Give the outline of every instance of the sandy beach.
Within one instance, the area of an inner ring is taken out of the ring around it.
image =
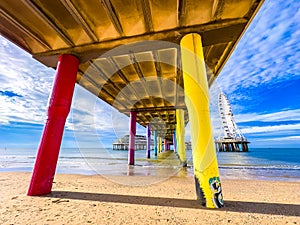
[[[73,175],[59,174],[55,177],[52,193],[46,196],[38,197],[28,197],[26,193],[31,174],[23,172],[0,173],[0,224],[268,224],[300,224],[300,182],[263,181],[259,180],[222,180],[225,208],[221,209],[207,209],[199,207],[195,200],[194,182],[192,177],[172,177],[162,182],[146,186],[132,186],[119,184],[111,180],[118,179],[132,179],[132,183],[144,178],[136,176],[126,176],[110,179],[100,176]]]

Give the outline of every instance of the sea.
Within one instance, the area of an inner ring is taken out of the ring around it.
[[[155,157],[152,150],[150,159],[146,159],[146,154],[145,150],[135,150],[135,166],[129,166],[127,162],[127,151],[118,151],[108,148],[104,149],[88,148],[84,149],[74,148],[63,148],[60,152],[56,173],[67,174],[99,175],[108,176],[116,175],[121,176],[131,176],[140,175],[152,177],[151,182],[157,182],[168,178],[172,176],[193,176],[192,155],[192,151],[187,149],[187,160],[188,164],[187,168],[182,169],[176,155],[172,151],[168,154],[164,154],[164,157]],[[221,179],[253,179],[264,180],[287,181],[291,182],[295,181],[300,182],[300,148],[250,148],[248,152],[217,152],[217,157],[219,165],[219,171]],[[36,156],[37,149],[18,149],[2,148],[0,151],[0,177],[2,172],[32,172]]]

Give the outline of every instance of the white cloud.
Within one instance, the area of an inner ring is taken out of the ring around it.
[[[46,116],[46,107],[49,94],[49,90],[51,90],[52,83],[55,72],[53,69],[47,68],[38,63],[28,54],[12,44],[0,36],[0,91],[8,91],[16,94],[20,96],[9,97],[5,95],[0,95],[0,125],[4,125],[13,122],[24,122],[42,124]]]
[[[234,119],[238,125],[238,127],[246,137],[250,134],[255,134],[261,136],[263,132],[268,135],[280,136],[281,135],[290,135],[296,132],[300,132],[300,109],[293,110],[287,110],[279,112],[260,114],[255,113],[241,114],[234,115]],[[212,114],[212,122],[214,130],[214,135],[217,136],[222,135],[221,121],[218,114]],[[244,123],[246,122],[250,122],[253,124],[257,124],[257,122],[263,122],[268,125],[263,125],[259,126],[255,125],[251,126],[239,125],[239,123]],[[276,125],[270,125],[267,123],[272,123],[274,122],[279,123]],[[293,122],[298,121],[299,123],[293,124],[290,122],[292,119]],[[287,141],[290,139],[284,139]]]
[[[72,112],[67,121],[66,125],[67,129],[74,130],[86,131],[99,129],[103,130],[112,129],[111,122],[111,117],[112,109],[105,103],[100,100],[98,100],[96,96],[92,94],[78,85],[76,85],[75,92],[73,97],[72,106]]]
[[[284,141],[300,141],[300,136],[290,136],[286,137],[280,137],[266,139],[269,140]]]
[[[296,124],[292,124],[268,126],[255,126],[243,128],[241,130],[243,134],[263,133],[267,133],[274,132],[278,133],[284,131],[300,131],[300,123]]]
[[[258,137],[253,138],[251,141],[251,147],[273,147],[292,148],[299,145],[300,141],[300,136],[296,136],[278,137],[267,137],[262,138],[258,136]]]
[[[52,88],[52,84],[55,73],[55,70],[46,67],[32,59],[30,55],[12,44],[0,36],[0,91],[8,91],[17,95],[12,97],[0,94],[0,125],[8,125],[15,122],[33,123],[43,125],[46,118],[47,101]],[[73,109],[66,122],[66,129],[70,131],[74,131],[76,140],[81,143],[85,143],[85,146],[91,146],[95,143],[98,143],[101,138],[105,140],[105,135],[111,135],[115,133],[118,137],[128,133],[128,117],[118,112],[107,104],[100,100],[94,95],[89,92],[78,85],[76,85],[71,109]],[[137,126],[137,133],[143,134],[145,131],[144,127]]]
[[[106,103],[99,99],[88,91],[77,85],[73,99],[71,116],[69,116],[65,127],[69,130],[73,130],[78,145],[82,147],[91,146],[96,143],[101,143],[104,145],[112,143],[107,143],[107,140],[116,139],[120,138],[129,133],[129,117],[119,112]],[[144,127],[137,125],[137,134],[144,135],[146,131]]]
[[[296,21],[300,21],[300,2],[293,2],[293,4],[285,0],[275,1],[268,0],[264,4],[261,10],[238,45],[235,51],[221,73],[216,82],[227,95],[232,99],[240,103],[242,105],[234,105],[234,118],[237,123],[247,122],[253,124],[252,127],[244,125],[240,127],[244,134],[254,137],[255,142],[259,140],[263,142],[271,136],[286,143],[290,141],[294,142],[298,140],[295,135],[300,132],[300,123],[295,124],[295,120],[300,122],[300,109],[292,109],[294,106],[287,106],[288,109],[284,110],[278,108],[277,111],[268,112],[266,108],[262,105],[257,106],[257,110],[266,111],[263,113],[257,113],[253,112],[247,113],[239,113],[247,110],[248,105],[243,105],[243,101],[255,103],[257,96],[248,90],[254,90],[257,86],[268,85],[273,87],[284,81],[292,82],[300,77],[300,46],[299,42],[300,36],[300,24]],[[218,118],[213,119],[217,125]],[[277,125],[269,125],[274,122]],[[258,96],[261,98],[267,97],[265,96]]]
[[[231,58],[227,63],[217,81],[226,93],[234,95],[236,89],[252,87],[268,83],[274,83],[286,80],[290,80],[300,76],[300,46],[299,42],[300,36],[300,24],[297,22],[300,21],[300,2],[293,2],[293,4],[284,0],[279,1],[266,1],[255,19],[244,36],[241,40]]]
[[[252,121],[259,122],[257,121],[268,122],[281,122],[293,120],[296,121],[300,121],[300,109],[296,109],[294,110],[288,110],[277,112],[262,114],[251,113],[245,114],[238,114],[234,116],[236,122],[248,122]]]

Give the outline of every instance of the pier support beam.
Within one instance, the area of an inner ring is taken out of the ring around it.
[[[225,151],[227,152],[231,151],[230,150],[228,143],[225,143]]]
[[[184,85],[185,101],[189,114],[190,127],[191,131],[191,139],[193,155],[193,161],[197,199],[200,204],[209,208],[219,208],[224,206],[221,185],[219,176],[218,165],[215,148],[210,119],[209,104],[209,97],[207,77],[202,47],[201,36],[195,33],[191,33],[184,36],[180,42]]]
[[[168,143],[166,138],[164,138],[164,151],[165,153],[168,149]]]
[[[154,155],[157,156],[158,145],[157,142],[157,132],[158,131],[154,130]]]
[[[161,153],[162,151],[162,139],[159,135],[158,140],[159,143],[157,144],[159,144],[158,149],[158,153]]]
[[[130,112],[129,130],[129,142],[128,159],[128,164],[130,165],[134,165],[135,144],[136,130],[136,112]]]
[[[185,138],[185,125],[184,114],[184,110],[180,109],[177,109],[176,112],[176,123],[177,139],[178,143],[177,147],[179,159],[182,166],[185,167],[187,166],[186,157]]]
[[[149,123],[146,128],[146,139],[147,143],[146,150],[146,157],[149,158],[150,158],[150,154],[151,150],[150,148],[151,144],[151,128]]]
[[[55,79],[53,84],[51,96],[48,103],[47,118],[42,135],[32,175],[31,180],[27,194],[30,196],[43,195],[51,192],[54,177],[60,148],[65,122],[70,110],[78,69],[79,61],[75,56],[67,54],[59,56]]]
[[[244,142],[243,144],[242,142],[242,151],[244,152],[248,152],[248,144]]]
[[[176,144],[177,144],[176,141],[176,129],[173,134],[173,150],[175,154],[176,152],[177,147]]]

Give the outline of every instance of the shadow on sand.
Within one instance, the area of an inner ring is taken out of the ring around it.
[[[85,200],[90,201],[94,201],[116,203],[134,204],[143,205],[161,206],[172,207],[184,208],[201,209],[210,210],[212,209],[203,208],[197,204],[196,200],[184,199],[169,198],[153,197],[140,196],[126,195],[110,194],[90,193],[79,192],[65,191],[53,191],[53,192],[43,197],[48,197],[64,199]],[[292,204],[272,203],[256,202],[252,202],[225,200],[225,207],[219,210],[225,211],[240,212],[251,213],[270,214],[274,215],[295,216],[300,216],[300,205]]]

